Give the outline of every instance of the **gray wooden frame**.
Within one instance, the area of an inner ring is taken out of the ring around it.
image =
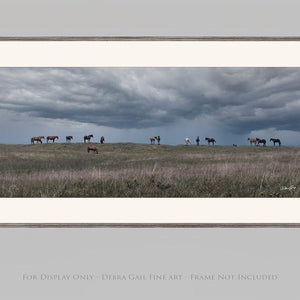
[[[0,36],[0,41],[300,41],[300,37],[292,36],[265,37],[255,36],[241,36],[237,37],[231,36],[199,36],[201,37],[193,36],[157,36],[94,36],[36,36],[20,37],[4,36]]]
[[[227,228],[300,228],[300,223],[0,223],[0,229],[7,228],[175,228]]]

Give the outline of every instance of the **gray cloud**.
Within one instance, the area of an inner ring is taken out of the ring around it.
[[[134,129],[158,127],[172,125],[179,121],[201,119],[207,117],[222,125],[221,130],[228,130],[237,134],[245,134],[252,131],[270,128],[281,130],[300,131],[299,117],[300,113],[300,68],[294,68],[0,68],[0,110],[26,114],[30,117],[36,117],[67,120],[121,129]]]

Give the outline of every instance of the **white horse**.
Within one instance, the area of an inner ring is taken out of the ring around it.
[[[185,142],[187,146],[189,144],[192,145],[191,140],[189,138],[185,138]]]

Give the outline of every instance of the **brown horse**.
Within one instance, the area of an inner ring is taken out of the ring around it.
[[[34,143],[35,140],[38,144],[38,142],[42,143],[42,139],[46,139],[45,138],[44,136],[40,136],[36,137],[32,137],[31,140],[31,144],[35,144]]]
[[[157,136],[153,137],[150,137],[150,142],[151,144],[155,144],[155,140],[159,139],[158,138]]]
[[[235,144],[233,144],[233,147],[237,147],[237,145]]]
[[[55,139],[59,139],[59,137],[57,136],[47,136],[47,144],[49,140],[52,140],[54,143]]]
[[[66,142],[68,142],[69,141],[70,143],[73,138],[73,136],[66,136]]]
[[[92,138],[93,136],[91,133],[90,135],[84,136],[84,143],[85,143],[87,139],[90,143],[91,136]]]
[[[98,149],[94,146],[88,146],[87,150],[89,154],[90,151],[96,152],[94,153],[98,154]]]
[[[100,141],[101,144],[103,144],[105,140],[104,136],[101,136]]]
[[[250,143],[251,146],[254,142],[254,145],[256,145],[257,140],[254,138],[249,138],[248,136],[248,139]]]

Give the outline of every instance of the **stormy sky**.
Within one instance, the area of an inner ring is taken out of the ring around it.
[[[128,142],[149,143],[149,136],[160,135],[162,144],[184,144],[184,138],[189,137],[194,144],[198,134],[203,145],[205,137],[214,137],[218,144],[230,145],[234,143],[241,145],[248,144],[247,137],[264,138],[268,140],[272,137],[280,138],[284,145],[300,146],[300,68],[130,68],[0,68],[0,143],[29,143],[32,136],[46,135],[56,135],[60,137],[59,142],[65,142],[65,135],[74,135],[74,142],[82,142],[84,134],[94,134],[94,142],[98,142],[101,135],[105,136],[107,142]]]

